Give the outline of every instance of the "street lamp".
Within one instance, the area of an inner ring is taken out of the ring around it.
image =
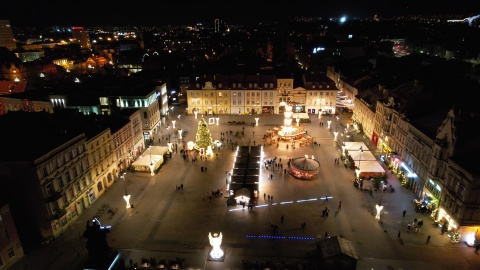
[[[332,133],[334,133],[334,141],[337,141],[338,131],[336,130]]]
[[[154,166],[151,156],[151,147],[149,147],[150,161],[150,165],[149,165],[151,173],[151,176],[155,175],[154,174]]]
[[[256,124],[254,125],[258,126],[258,124],[259,118],[255,118]]]
[[[361,145],[359,149],[360,151],[358,166],[355,170],[357,179],[359,179],[359,176],[361,172],[360,164],[361,160],[361,156],[363,152],[363,149]]]
[[[123,178],[124,184],[125,195],[128,195],[126,184],[126,172],[122,172],[124,173],[121,175],[122,180]]]
[[[172,122],[173,129],[175,129],[175,125],[176,121],[174,119]]]
[[[327,122],[327,126],[329,130],[330,129],[331,121],[332,120],[328,120]]]

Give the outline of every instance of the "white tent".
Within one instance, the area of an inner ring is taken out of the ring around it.
[[[374,173],[377,174],[381,173],[385,173],[385,171],[381,165],[376,161],[361,161],[355,160],[355,165],[356,167],[360,167],[360,170],[362,174]]]
[[[376,159],[374,155],[369,151],[352,151],[348,152],[349,155],[352,159],[353,160],[357,162],[360,160],[363,161],[375,161]]]
[[[164,162],[163,157],[164,154],[168,151],[168,147],[162,146],[151,146],[136,160],[133,162],[132,166],[135,171],[143,171],[150,172],[150,164],[154,164],[154,171]]]
[[[368,151],[370,149],[364,144],[366,143],[360,142],[344,142],[345,148],[345,150],[350,151],[360,151],[360,146],[364,151]]]

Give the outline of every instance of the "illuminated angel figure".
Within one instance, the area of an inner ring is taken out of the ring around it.
[[[213,248],[211,252],[210,251],[210,256],[215,259],[221,258],[224,254],[223,250],[220,249],[220,246],[222,242],[222,233],[219,234],[214,232],[213,237],[210,231],[209,233],[209,238],[210,244]]]

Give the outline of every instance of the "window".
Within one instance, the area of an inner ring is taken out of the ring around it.
[[[8,251],[8,255],[10,259],[16,256],[13,248],[9,248]]]
[[[57,186],[58,184],[59,189],[61,189],[65,186],[64,185],[62,177],[58,177],[56,180],[57,182]]]
[[[1,239],[7,241],[5,240],[9,240],[10,238],[10,236],[7,229],[5,227],[1,232]]]
[[[103,190],[103,187],[102,182],[98,182],[97,187],[97,188],[99,192]]]
[[[220,97],[222,97],[222,92],[219,92],[218,95]]]
[[[246,97],[250,97],[250,93],[248,91],[246,94]]]
[[[46,185],[46,188],[45,186],[47,196],[51,196],[54,192],[53,184],[51,183],[50,183]]]

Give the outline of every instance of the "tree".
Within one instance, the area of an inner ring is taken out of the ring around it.
[[[213,141],[211,134],[209,130],[208,125],[204,119],[202,117],[198,124],[198,127],[196,135],[196,142],[195,149],[199,150],[199,149],[203,148],[206,150],[210,145],[213,150],[214,146]]]

